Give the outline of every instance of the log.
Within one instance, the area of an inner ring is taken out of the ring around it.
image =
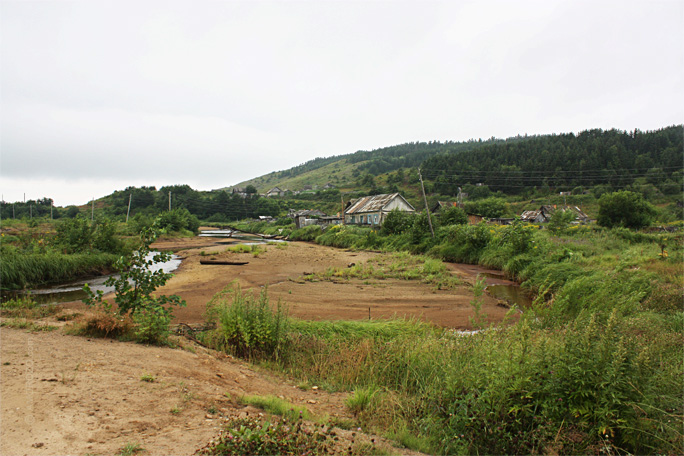
[[[217,260],[201,259],[199,264],[206,265],[245,265],[249,263],[246,261],[237,261]]]

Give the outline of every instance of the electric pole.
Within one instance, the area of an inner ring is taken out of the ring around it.
[[[169,191],[169,209],[167,210],[171,211],[171,205],[172,207],[171,198],[171,191]]]
[[[128,221],[130,210],[132,197],[132,193],[130,194],[129,195],[129,201],[128,206],[126,220],[126,224]]]
[[[430,212],[427,201],[424,186],[421,172],[420,168],[418,168],[420,183],[421,181],[421,185],[424,201],[425,206],[428,218],[429,225],[433,239],[435,237],[434,232],[433,226],[431,220]]]

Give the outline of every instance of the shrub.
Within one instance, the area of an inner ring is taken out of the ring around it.
[[[156,305],[140,307],[138,311],[132,314],[132,319],[136,326],[134,331],[137,342],[160,345],[166,344],[170,333],[169,327],[172,317],[170,309]]]
[[[466,212],[459,207],[453,206],[442,211],[442,212],[439,218],[440,225],[444,226],[449,225],[463,225],[468,223],[468,218]]]
[[[630,191],[624,190],[616,192],[602,195],[599,201],[599,213],[597,219],[597,223],[602,226],[609,227],[622,227],[638,229],[649,226],[656,214],[655,208],[649,203],[645,201],[642,195]]]

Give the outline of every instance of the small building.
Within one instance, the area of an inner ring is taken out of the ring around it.
[[[549,222],[554,212],[558,210],[564,211],[571,211],[575,213],[575,220],[581,222],[587,222],[589,218],[578,206],[564,206],[558,207],[555,205],[542,205],[538,210],[528,211],[524,211],[521,215],[521,220],[532,223],[545,223]]]
[[[413,213],[415,210],[411,204],[402,196],[398,193],[367,196],[350,201],[347,206],[344,212],[344,219],[346,224],[369,225],[382,225],[386,217],[392,210],[396,210]]]
[[[458,202],[454,201],[438,201],[436,205],[432,208],[431,212],[433,213],[437,213],[443,210],[450,209],[448,208],[455,207],[460,207]]]
[[[300,210],[298,211],[290,212],[289,216],[293,218],[296,228],[301,228],[308,225],[319,224],[319,219],[326,216],[326,214],[319,210]]]

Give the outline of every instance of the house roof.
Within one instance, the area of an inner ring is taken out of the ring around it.
[[[557,210],[564,211],[571,211],[575,213],[576,219],[581,220],[587,220],[588,216],[577,206],[565,206],[557,207],[550,205],[542,205],[539,210],[529,211],[524,211],[521,215],[521,219],[524,221],[531,221],[535,219],[540,215],[547,219],[549,219],[553,213]]]
[[[295,217],[306,216],[324,216],[327,214],[319,210],[315,209],[313,210],[301,210],[294,212],[293,216]]]
[[[401,198],[411,209],[415,211],[412,205],[407,201],[398,193],[391,194],[384,194],[367,196],[350,201],[348,208],[345,210],[345,214],[351,214],[381,211],[396,198]]]

